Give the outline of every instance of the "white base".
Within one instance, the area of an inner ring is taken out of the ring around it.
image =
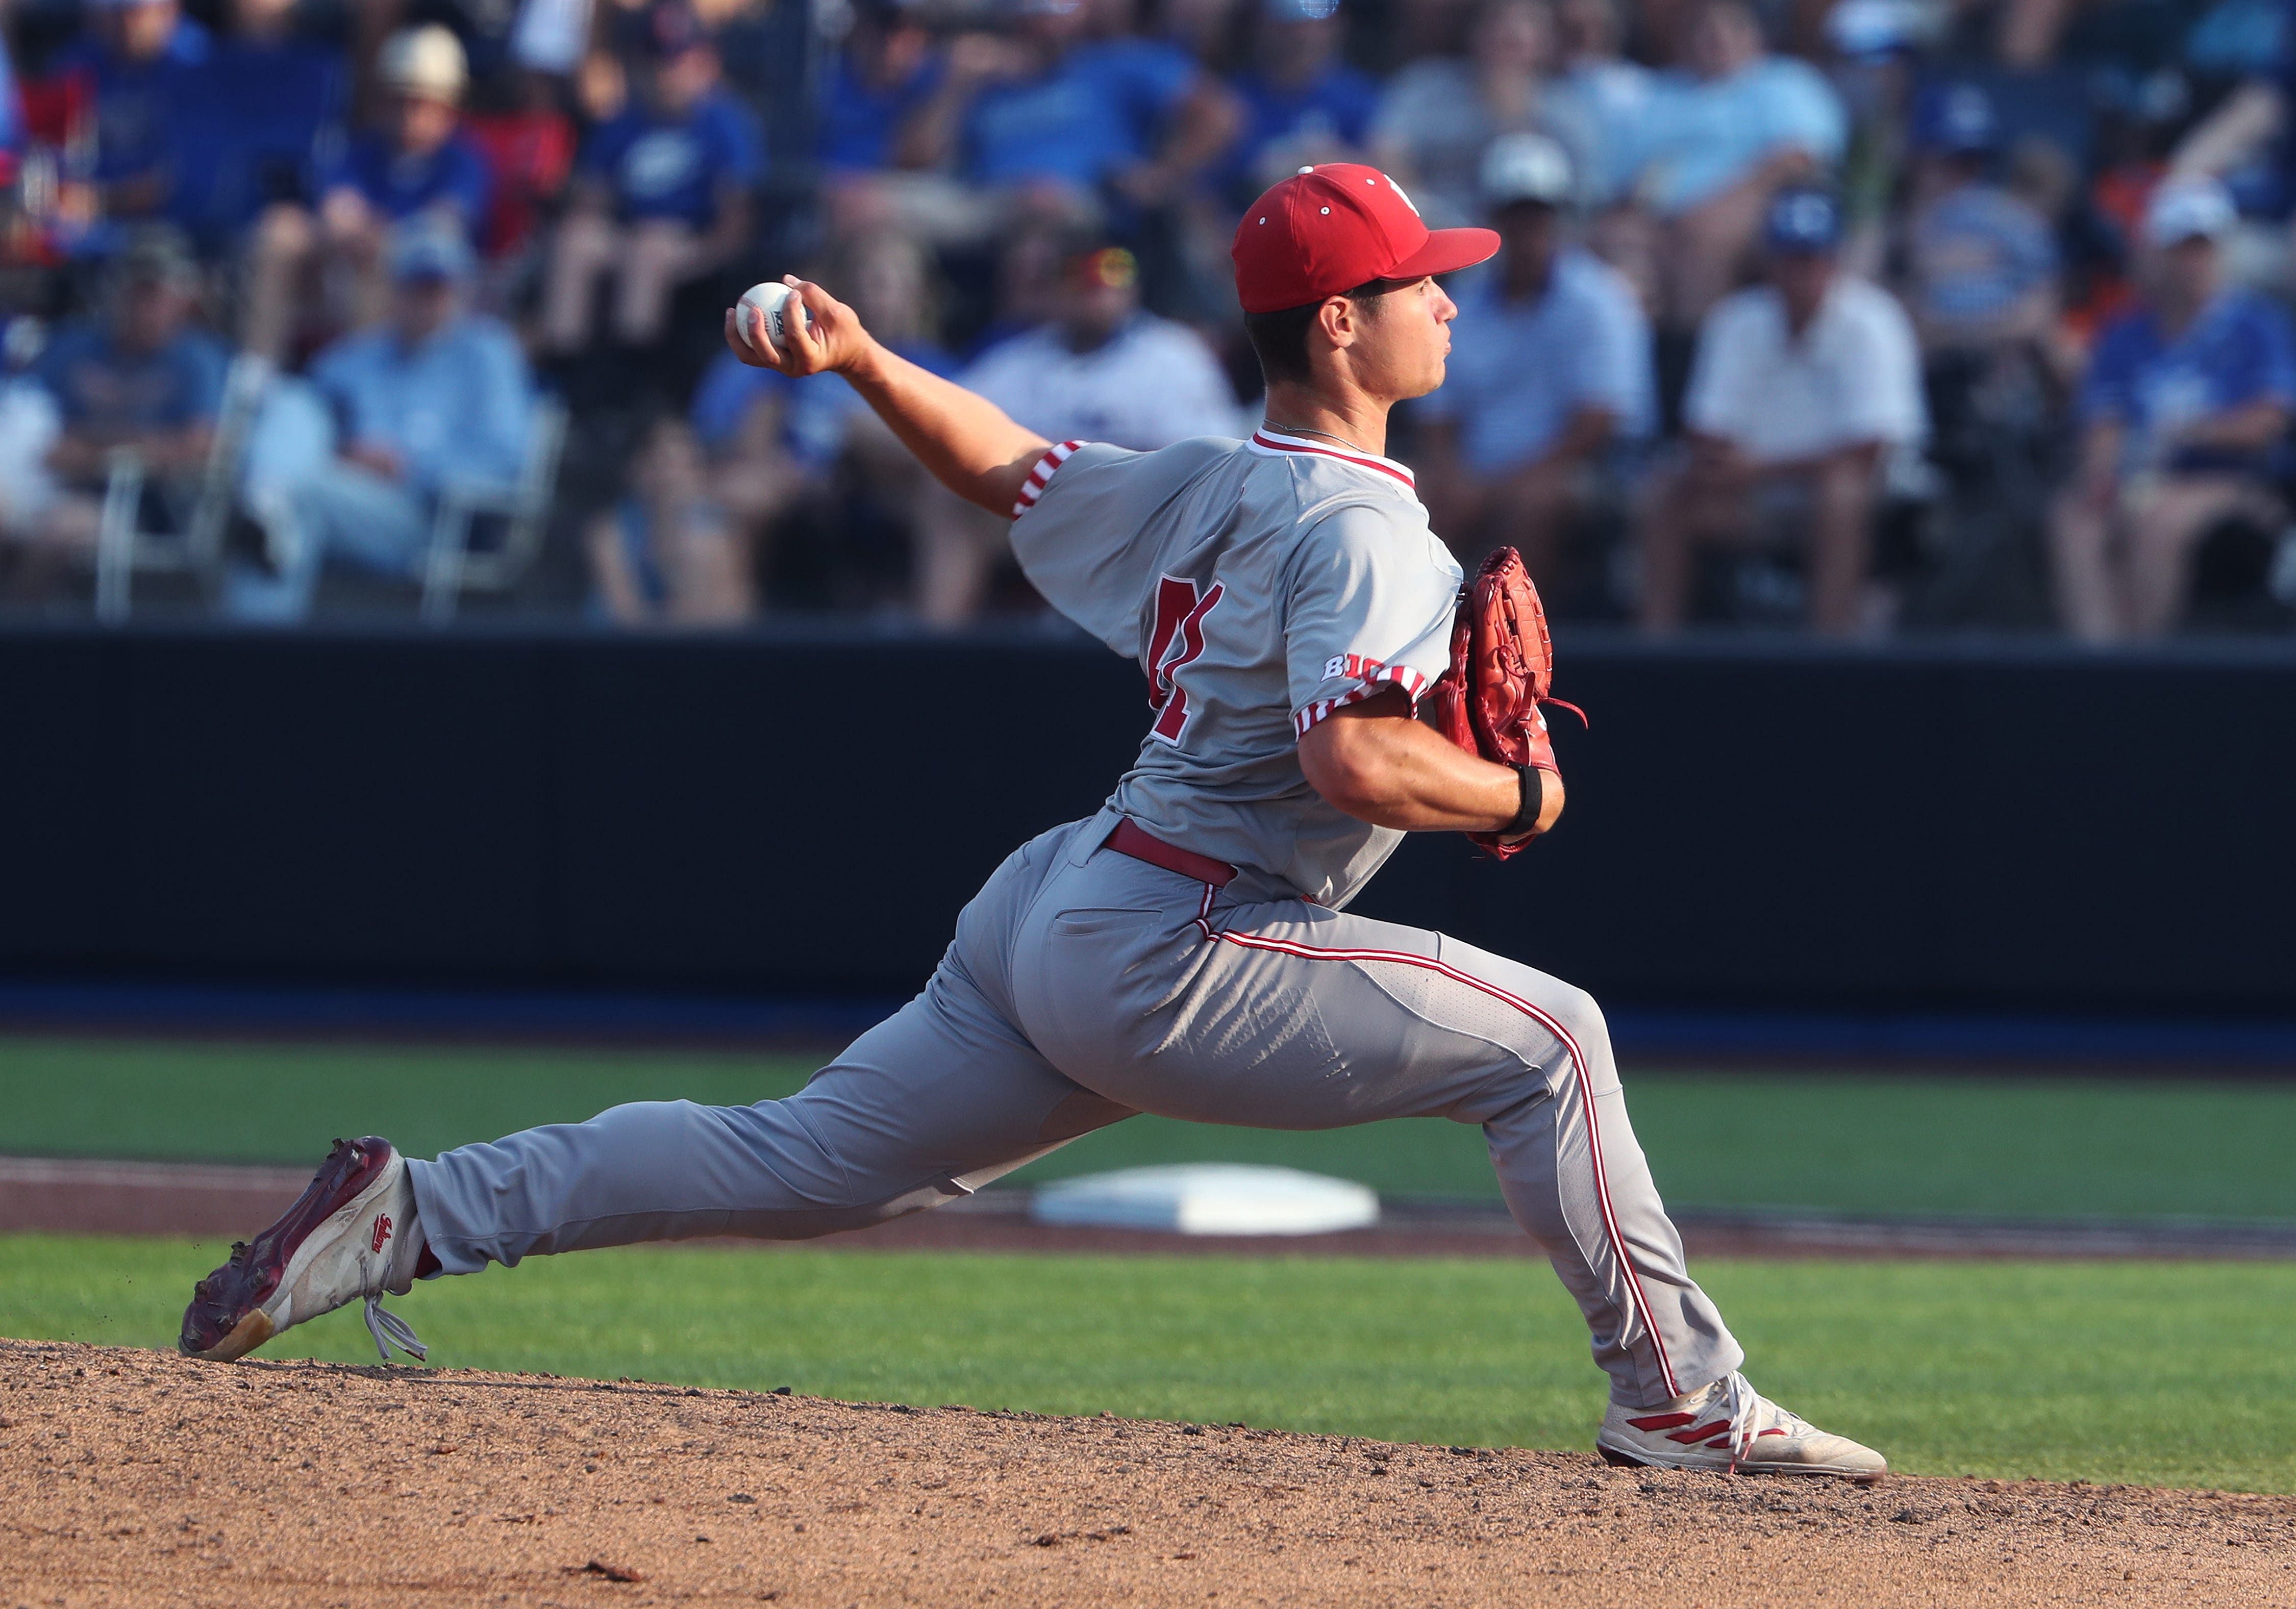
[[[1281,1167],[1211,1163],[1150,1166],[1061,1180],[1034,1192],[1030,1217],[1045,1224],[1135,1228],[1195,1235],[1250,1235],[1321,1234],[1367,1227],[1379,1221],[1376,1193],[1358,1183]]]

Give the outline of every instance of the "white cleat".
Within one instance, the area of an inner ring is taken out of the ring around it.
[[[1660,1408],[1639,1409],[1611,1405],[1596,1441],[1597,1451],[1608,1463],[1727,1473],[1824,1474],[1870,1483],[1888,1472],[1883,1456],[1846,1438],[1831,1434],[1759,1396],[1739,1373],[1727,1377]]]
[[[365,1321],[386,1364],[392,1345],[421,1359],[427,1351],[404,1320],[381,1307],[383,1293],[405,1294],[411,1287],[425,1242],[417,1225],[416,1203],[406,1162],[386,1140],[372,1137],[339,1142],[303,1194],[282,1218],[249,1243],[234,1244],[230,1260],[201,1282],[185,1313],[179,1347],[190,1356],[213,1360],[235,1360],[283,1330],[361,1299],[365,1301]]]

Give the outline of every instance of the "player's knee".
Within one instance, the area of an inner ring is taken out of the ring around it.
[[[1546,1007],[1557,1036],[1563,1043],[1566,1053],[1594,1062],[1609,1062],[1608,1027],[1603,1011],[1590,993],[1574,987],[1566,987],[1550,997]]]

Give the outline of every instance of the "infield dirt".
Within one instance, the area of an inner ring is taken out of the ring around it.
[[[2296,1605],[2296,1498],[1894,1477],[1878,1485],[1611,1471],[1586,1454],[1431,1448],[1247,1429],[899,1408],[649,1384],[301,1363],[197,1364],[160,1352],[0,1341],[0,1606],[548,1605],[772,1603],[781,1606],[1249,1604],[1637,1605],[1637,1609],[1820,1605]]]

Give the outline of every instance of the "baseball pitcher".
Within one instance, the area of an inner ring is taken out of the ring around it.
[[[1547,691],[1544,623],[1520,569],[1486,572],[1462,615],[1460,571],[1430,526],[1409,468],[1382,455],[1390,408],[1441,384],[1455,308],[1437,280],[1494,253],[1488,230],[1427,230],[1406,195],[1374,168],[1327,163],[1282,181],[1243,215],[1233,246],[1239,296],[1267,384],[1266,424],[1247,441],[1197,438],[1151,453],[1035,438],[987,402],[887,351],[828,291],[791,280],[806,309],[775,345],[757,308],[727,316],[728,344],[744,361],[793,375],[840,372],[934,475],[962,497],[1011,516],[1013,549],[1034,586],[1062,613],[1144,670],[1151,709],[1139,757],[1100,811],[1020,847],[966,907],[928,986],[788,1099],[733,1108],[646,1102],[414,1161],[378,1137],[339,1144],[297,1205],[198,1286],[180,1342],[195,1357],[234,1359],[288,1326],[362,1298],[376,1340],[422,1355],[411,1328],[380,1303],[423,1279],[578,1249],[709,1235],[797,1239],[867,1226],[963,1197],[1076,1137],[1144,1111],[1206,1123],[1304,1129],[1429,1115],[1481,1126],[1509,1208],[1579,1302],[1611,1392],[1597,1450],[1616,1463],[1875,1478],[1884,1459],[1758,1396],[1738,1371],[1744,1354],[1690,1273],[1631,1129],[1602,1013],[1581,989],[1443,935],[1348,915],[1348,904],[1409,831],[1465,832],[1505,854],[1553,825],[1565,797],[1536,706]],[[1417,718],[1440,682],[1443,731]]]

